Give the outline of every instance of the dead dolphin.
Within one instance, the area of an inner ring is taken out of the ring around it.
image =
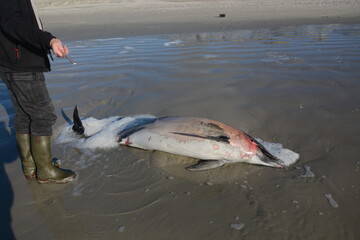
[[[163,117],[148,120],[118,133],[118,142],[122,145],[134,147],[147,150],[156,150],[194,158],[201,159],[197,164],[185,168],[191,171],[207,170],[219,167],[225,164],[242,162],[273,167],[281,168],[285,167],[285,163],[267,151],[263,145],[247,134],[239,130],[220,122],[208,119],[195,117]],[[75,107],[73,117],[74,123],[73,130],[80,134],[84,134],[84,128],[78,114],[77,106]]]

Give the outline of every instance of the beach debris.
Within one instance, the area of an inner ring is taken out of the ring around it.
[[[296,205],[295,206],[296,208],[300,208],[299,203],[301,202],[297,200],[293,200],[292,203]]]
[[[338,203],[335,201],[330,193],[328,193],[323,195],[327,198],[330,205],[335,208],[339,207]]]
[[[304,167],[305,172],[298,177],[303,178],[310,178],[315,177],[315,174],[310,170],[310,166],[306,165]]]
[[[124,232],[125,228],[125,226],[123,225],[119,227],[118,228],[118,232]]]
[[[167,179],[169,180],[173,180],[175,178],[172,176],[168,176]]]
[[[230,227],[234,229],[239,231],[240,230],[246,225],[243,223],[233,223],[229,225],[231,226]]]
[[[219,18],[225,18],[226,14],[222,14],[224,13],[220,14],[219,13]]]
[[[215,185],[213,184],[215,183],[211,180],[208,180],[208,182],[207,180],[205,184],[209,186]]]

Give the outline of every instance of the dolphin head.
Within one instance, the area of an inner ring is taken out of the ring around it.
[[[280,168],[285,168],[286,166],[283,161],[276,157],[270,153],[261,145],[261,147],[259,147],[255,155],[253,156],[254,160],[258,162],[257,164],[273,167]]]
[[[245,133],[245,138],[246,144],[253,154],[249,157],[248,163],[262,165],[279,168],[283,168],[286,167],[285,163],[280,159],[273,155],[260,143],[255,139],[249,135]]]

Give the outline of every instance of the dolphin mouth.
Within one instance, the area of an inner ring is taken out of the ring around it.
[[[258,141],[249,135],[245,133],[249,138],[250,138],[251,142],[255,143],[257,147],[257,151],[256,154],[260,161],[264,163],[262,165],[279,168],[286,168],[287,166],[283,161],[272,154]]]
[[[279,159],[277,160],[279,161],[273,162],[272,162],[270,166],[283,169],[287,167],[283,161]]]
[[[271,167],[280,168],[285,168],[287,167],[285,163],[280,159],[269,153],[270,154],[262,154],[261,158],[259,159],[267,165]]]
[[[258,147],[258,149],[259,147],[257,156],[258,155],[260,160],[265,163],[265,165],[278,168],[285,168],[287,167],[285,163],[283,161],[272,154],[266,149],[261,145],[259,143]]]

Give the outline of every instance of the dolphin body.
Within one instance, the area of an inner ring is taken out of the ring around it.
[[[154,118],[140,124],[124,130],[118,133],[118,142],[122,145],[148,150],[156,150],[194,158],[201,159],[197,164],[188,167],[185,169],[192,171],[206,170],[216,168],[225,164],[242,162],[280,168],[285,168],[285,163],[267,151],[263,145],[247,134],[239,130],[220,122],[208,119],[195,117],[163,117],[161,118]],[[85,130],[79,117],[77,107],[75,107],[73,115],[73,130],[79,134],[83,134]]]

